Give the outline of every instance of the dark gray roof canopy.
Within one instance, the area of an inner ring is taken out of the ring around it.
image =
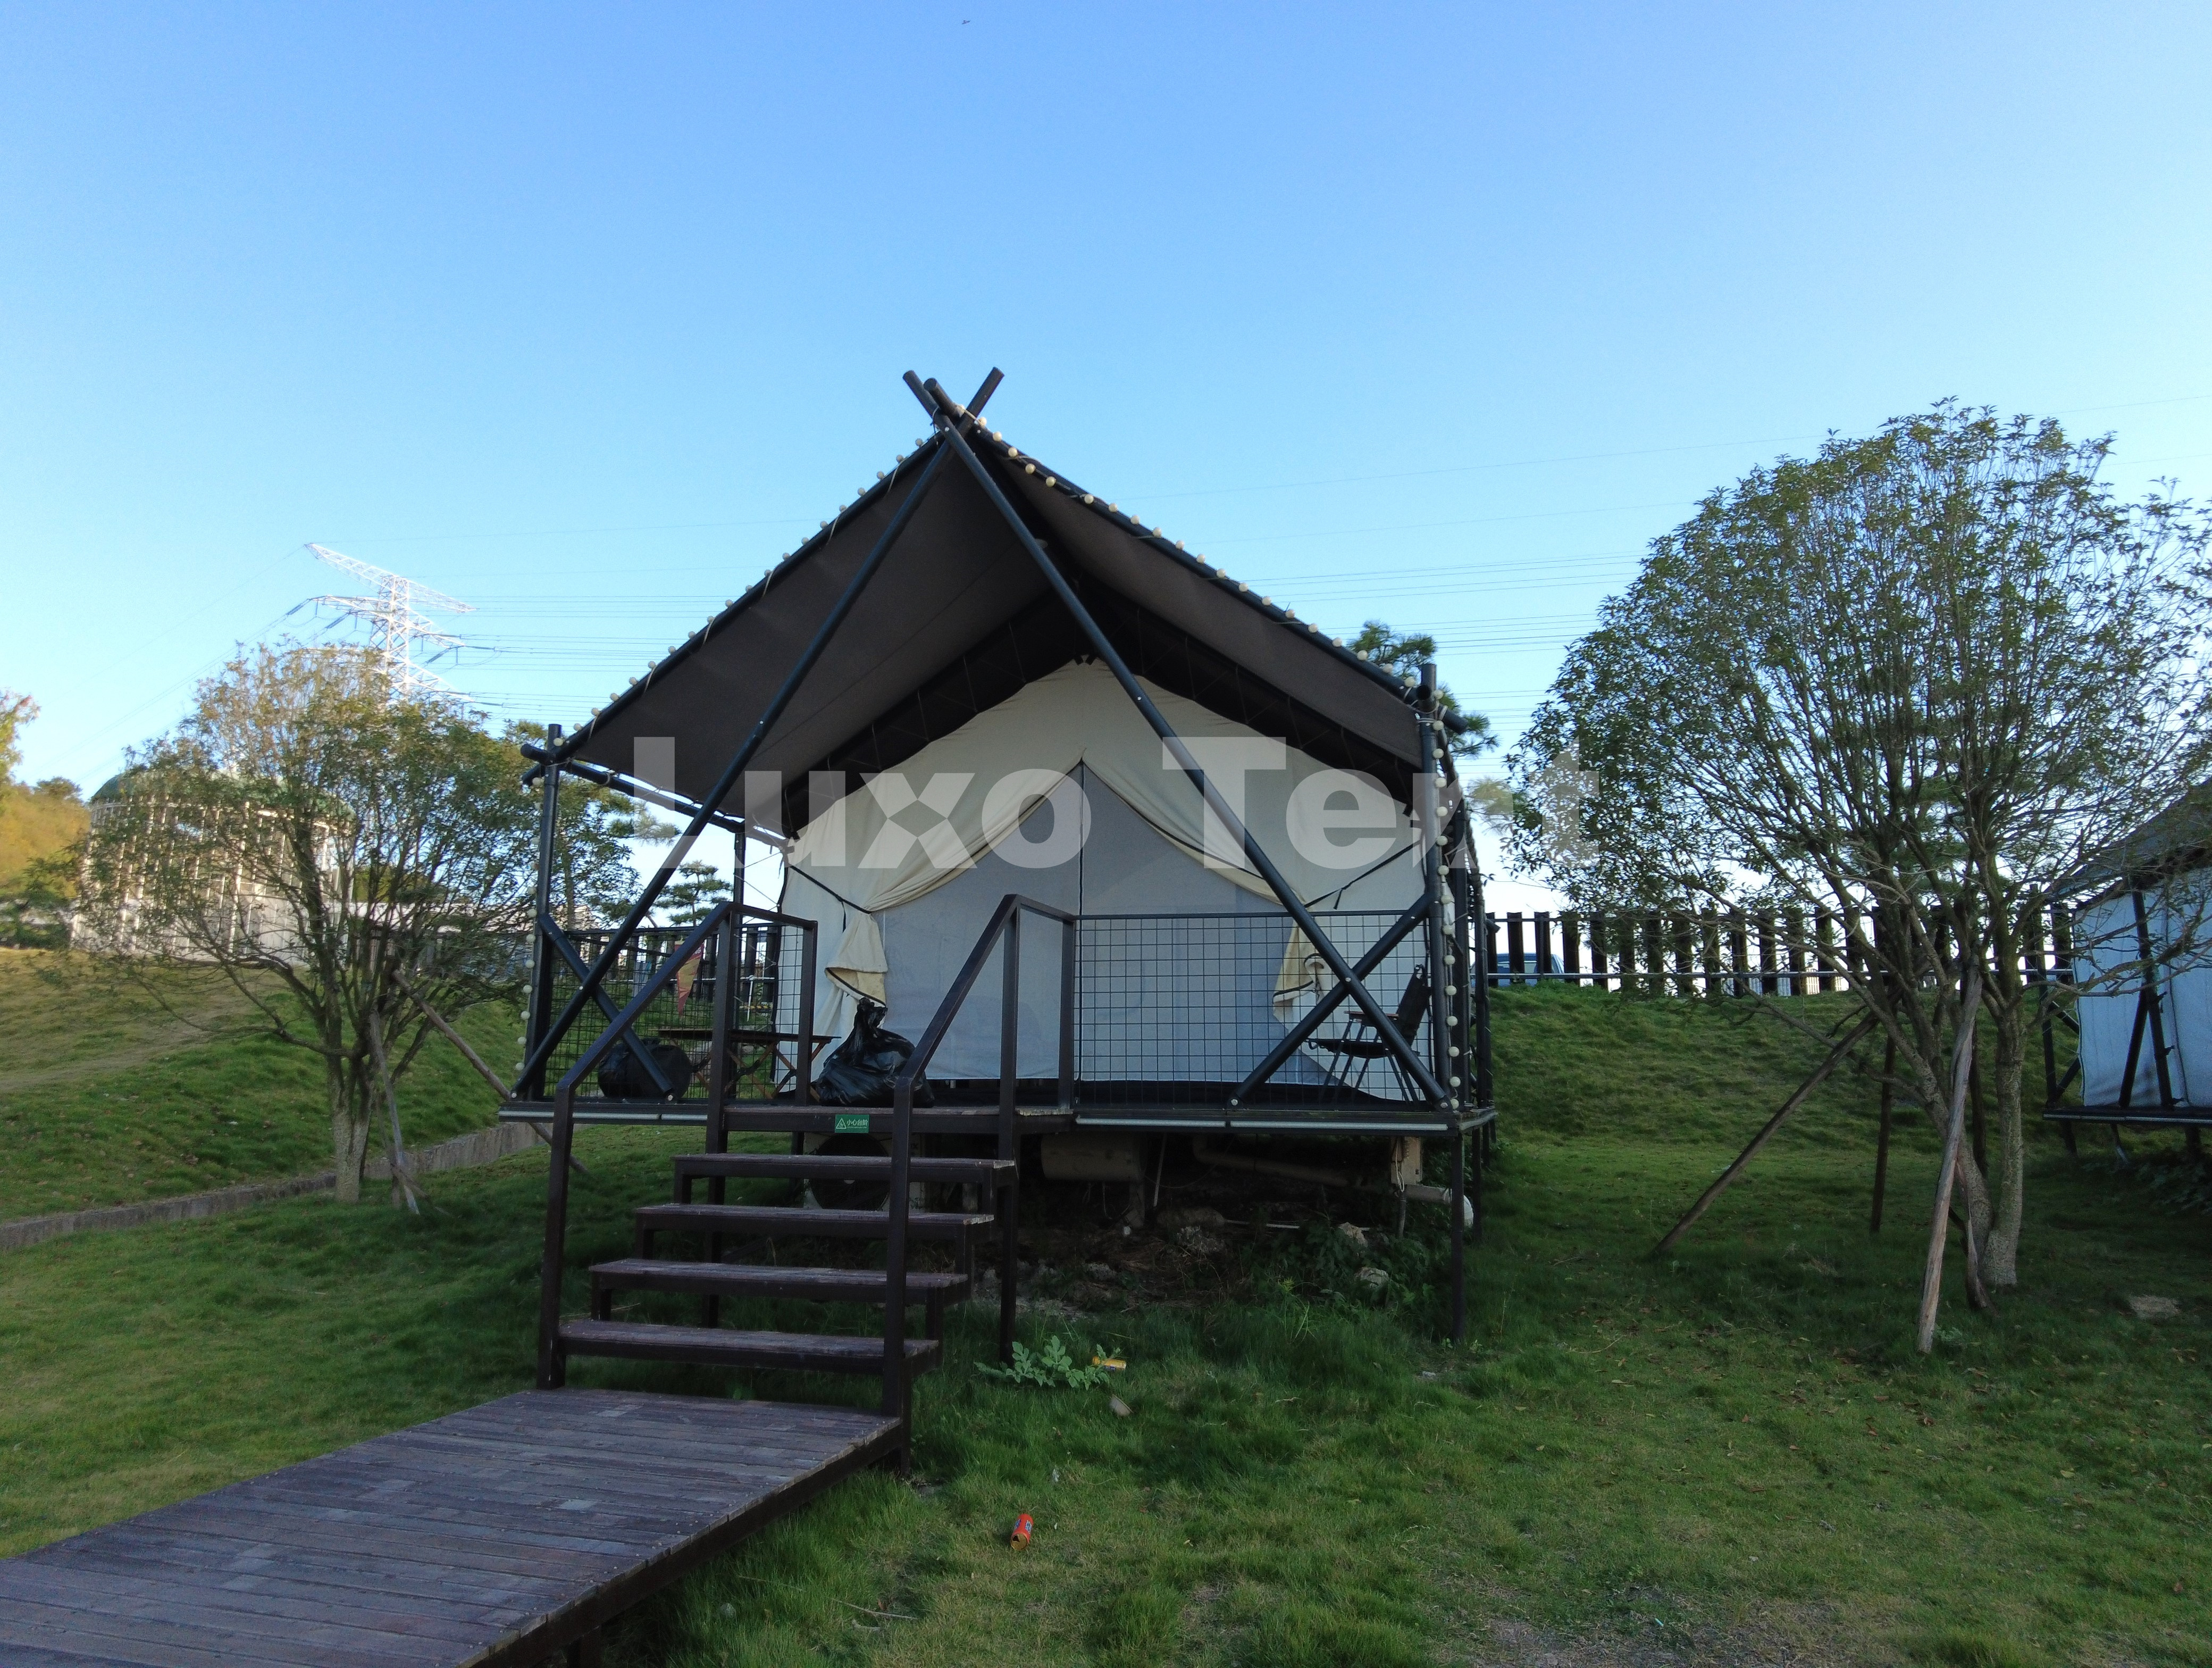
[[[914,514],[750,766],[782,773],[795,814],[807,771],[884,770],[1090,648],[1010,527],[964,468],[939,468]],[[969,440],[991,474],[1139,675],[1336,764],[1368,771],[1404,801],[1419,758],[1408,686],[1012,449],[979,427]],[[936,436],[567,741],[562,754],[629,775],[639,737],[675,737],[675,791],[696,801],[710,789],[897,510],[940,439]]]

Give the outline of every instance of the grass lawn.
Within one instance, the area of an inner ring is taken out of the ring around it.
[[[1742,1661],[2210,1664],[2212,1409],[2205,1378],[2212,1217],[2170,1213],[2091,1149],[2076,1161],[2038,1131],[2022,1287],[1988,1316],[1947,1300],[1942,1348],[1923,1361],[1909,1336],[1935,1144],[1901,1117],[1886,1233],[1866,1232],[1873,1099],[1863,1083],[1834,1085],[1663,1264],[1644,1253],[1819,1051],[1808,1038],[1696,1003],[1509,991],[1498,1025],[1507,1134],[1475,1272],[1472,1343],[1453,1352],[1436,1336],[1432,1211],[1405,1237],[1356,1256],[1326,1223],[1297,1235],[1230,1229],[1218,1252],[1177,1257],[1062,1198],[1025,1332],[1126,1353],[1126,1420],[1098,1393],[1012,1389],[985,1378],[990,1317],[957,1316],[950,1368],[920,1386],[915,1475],[860,1478],[632,1615],[611,1641],[619,1664],[1328,1664]],[[530,1368],[542,1154],[524,1154],[489,1170],[435,1177],[428,1216],[305,1200],[201,1223],[63,1239],[0,1258],[0,1551],[11,1551],[524,1385]],[[572,1251],[579,1266],[626,1243],[628,1208],[661,1191],[681,1135],[587,1130]],[[712,1380],[586,1362],[576,1380],[705,1390]],[[1381,1309],[1336,1296],[1362,1259],[1398,1276]],[[2176,1298],[2179,1319],[2138,1320],[2129,1297]],[[1035,1543],[1010,1551],[1005,1530],[1025,1509],[1038,1520]],[[754,1394],[820,1389],[761,1378]]]
[[[126,1202],[330,1169],[331,1136],[320,1058],[303,1049],[238,1031],[245,1004],[199,982],[167,981],[173,1014],[144,997],[100,985],[89,959],[49,952],[0,949],[0,1220]],[[495,1096],[444,1038],[434,1036],[400,1083],[404,1133],[410,1142],[428,1143],[491,1123]],[[513,1060],[514,1015],[487,1011],[470,1017],[463,1031],[496,1068]],[[383,1151],[381,1125],[371,1135],[371,1152]]]

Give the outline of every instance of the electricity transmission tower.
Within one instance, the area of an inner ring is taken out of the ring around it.
[[[435,629],[423,611],[465,614],[474,607],[419,582],[310,542],[307,548],[321,561],[374,586],[374,594],[353,596],[323,595],[310,600],[316,606],[329,606],[368,626],[370,650],[382,659],[399,692],[408,696],[447,691],[448,685],[416,659],[417,645],[433,645],[424,660],[434,659],[466,646],[461,636]]]

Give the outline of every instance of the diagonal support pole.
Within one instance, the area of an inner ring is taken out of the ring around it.
[[[1656,1246],[1650,1254],[1654,1258],[1664,1256],[1735,1180],[1781,1126],[1875,1026],[1877,1020],[1872,1015],[1865,1016],[1836,1044],[1814,1071]]]
[[[580,980],[588,977],[589,968],[563,930],[550,915],[541,919],[540,927],[544,939]],[[623,1039],[663,1094],[672,1093],[673,1085],[633,1030],[624,1029]],[[619,1011],[601,988],[592,994],[605,1017],[611,1021],[617,1020]]]
[[[2178,1104],[2173,1089],[2167,1051],[2162,1002],[2158,989],[2159,972],[2142,888],[2138,885],[2132,894],[2139,948],[2143,963],[2142,998],[2147,1014],[2161,1107],[2171,1108]]]
[[[1449,1099],[1427,1065],[1398,1031],[1393,1017],[1368,989],[1261,845],[1212,783],[1183,740],[1143,690],[1126,661],[963,436],[946,405],[908,371],[904,380],[936,424],[945,446],[957,456],[1026,551],[1127,695],[1227,831],[1237,839],[1243,854],[1339,980],[1344,983],[1382,1041],[1431,1105],[1444,1108]]]
[[[1230,1095],[1229,1105],[1237,1105],[1275,1074],[1319,1028],[1350,994],[1349,986],[1340,978],[1270,1050]],[[1390,951],[1425,919],[1429,906],[1425,898],[1408,907],[1355,963],[1352,971],[1364,978],[1378,967]]]
[[[677,872],[717,811],[741,782],[744,771],[914,515],[945,460],[942,444],[933,451],[907,496],[726,768],[641,894],[554,1024],[535,1043],[520,1078],[529,1081],[601,985],[623,946],[630,941],[659,897],[669,877]]]

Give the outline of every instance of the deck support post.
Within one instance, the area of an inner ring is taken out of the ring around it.
[[[913,1109],[913,1078],[902,1071],[894,1081],[890,1188],[886,1202],[885,1261],[886,1280],[882,1413],[905,1423],[896,1467],[903,1473],[911,1459],[911,1409],[905,1350],[907,1239]]]
[[[1225,798],[1215,787],[1183,740],[1156,708],[1121,654],[957,428],[951,401],[908,372],[905,380],[932,419],[944,446],[957,455],[1019,542],[1103,662],[1219,822],[1337,978],[1343,982],[1379,1037],[1431,1107],[1445,1111],[1449,1104],[1444,1091],[1419,1055],[1399,1032],[1391,1014],[1367,987]]]
[[[998,1148],[1000,1159],[1014,1158],[1018,1062],[1021,913],[1018,909],[1008,919],[1003,939],[1003,976]],[[1000,1225],[999,1352],[1001,1363],[1011,1363],[1016,1316],[1016,1263],[1018,1256],[1018,1223],[1011,1210],[1005,1208]],[[1018,1192],[1010,1188],[999,1202],[1003,1209],[1018,1199]]]
[[[707,1077],[708,1099],[705,1132],[705,1151],[721,1154],[728,1149],[724,1107],[727,1098],[730,1065],[730,1015],[736,988],[737,943],[740,930],[740,918],[734,911],[726,918],[714,948],[713,988],[714,1006]],[[701,1300],[702,1325],[710,1327],[719,1324],[720,1298],[710,1294]],[[709,1181],[709,1199],[714,1204],[725,1202],[726,1180],[718,1175]],[[708,1261],[720,1262],[723,1252],[722,1239],[717,1235],[708,1238]],[[738,870],[733,892],[743,889],[743,836],[738,837]]]

